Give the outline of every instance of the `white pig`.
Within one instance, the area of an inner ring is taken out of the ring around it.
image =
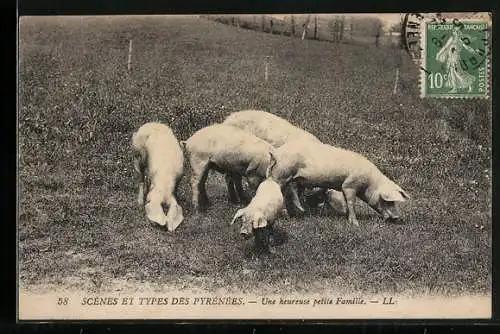
[[[250,238],[255,230],[256,234],[256,245],[259,247],[265,247],[265,250],[269,250],[269,241],[267,232],[269,232],[272,228],[274,221],[282,211],[284,206],[284,201],[280,185],[270,178],[268,178],[259,185],[255,195],[246,207],[238,210],[230,223],[231,226],[237,219],[241,219],[242,221],[240,232],[245,238]],[[259,237],[264,238],[264,240],[259,240]],[[263,232],[262,236],[258,235]]]
[[[223,124],[234,126],[250,132],[262,139],[268,142],[276,148],[277,148],[290,141],[296,140],[320,142],[319,139],[310,133],[300,128],[295,126],[286,120],[273,114],[260,110],[244,110],[231,113],[225,120]]]
[[[282,146],[273,153],[269,173],[274,180],[282,185],[294,181],[305,186],[328,188],[342,191],[347,205],[348,221],[352,224],[359,226],[354,209],[356,195],[385,218],[398,219],[400,215],[395,203],[407,201],[411,197],[399,186],[387,177],[371,162],[360,154],[348,150],[319,143],[293,141]]]
[[[308,141],[317,142],[321,142],[318,138],[312,134],[294,125],[288,121],[278,116],[268,112],[260,110],[249,109],[231,113],[225,120],[223,124],[234,126],[249,132],[262,139],[268,142],[276,148],[278,148],[288,142],[300,140],[304,142]],[[338,201],[339,198],[343,197],[342,194],[334,190],[322,189],[317,187],[312,190],[312,197],[322,198],[323,202],[327,203],[336,210],[342,213],[344,212],[338,210],[345,206],[344,200]],[[290,215],[294,213],[296,209],[303,213],[305,211],[301,203],[299,198],[302,197],[303,189],[292,182],[288,184],[285,190],[287,197],[295,207],[288,206]],[[241,181],[235,180],[236,183]],[[240,190],[243,187],[239,186]]]
[[[193,205],[198,212],[208,205],[208,197],[205,189],[205,185],[209,170],[212,169],[221,173],[225,174],[229,190],[230,198],[241,189],[234,189],[238,184],[230,183],[235,179],[241,179],[242,175],[248,177],[250,185],[254,190],[265,178],[270,159],[270,154],[274,149],[270,144],[248,132],[235,127],[221,124],[214,124],[198,131],[190,137],[187,141],[183,142],[188,153],[192,171],[191,183],[193,200]]]
[[[134,154],[134,167],[138,176],[139,184],[138,196],[137,200],[140,207],[144,207],[144,201],[146,196],[145,210],[147,218],[151,221],[163,226],[167,225],[168,231],[173,231],[180,225],[184,218],[182,207],[178,204],[175,196],[178,184],[182,176],[184,160],[182,151],[178,141],[170,128],[165,125],[160,123],[150,122],[143,125],[132,135],[132,146]],[[166,216],[163,209],[163,204],[169,208]]]

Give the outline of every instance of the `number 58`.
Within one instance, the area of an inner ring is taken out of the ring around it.
[[[67,305],[68,303],[68,298],[66,297],[59,297],[57,303],[59,305]]]

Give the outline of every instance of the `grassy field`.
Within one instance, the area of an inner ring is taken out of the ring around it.
[[[487,101],[424,100],[418,96],[418,70],[404,53],[398,94],[392,95],[396,50],[295,39],[236,28],[194,17],[156,18],[23,18],[20,25],[19,110],[20,183],[19,234],[20,285],[32,289],[55,285],[94,291],[114,287],[120,282],[135,285],[161,283],[177,288],[224,289],[253,292],[319,291],[325,289],[348,292],[456,294],[489,292],[491,280],[491,175],[490,109]],[[312,212],[297,218],[281,218],[276,224],[283,243],[274,255],[254,258],[250,241],[244,241],[228,223],[238,208],[228,203],[222,176],[211,173],[207,189],[212,205],[205,215],[191,212],[188,169],[180,186],[180,201],[187,219],[174,234],[148,224],[137,208],[130,141],[132,133],[146,121],[160,121],[170,125],[179,139],[186,139],[196,130],[223,119],[231,112],[247,108],[265,108],[317,135],[322,141],[351,149],[365,155],[412,195],[412,201],[403,206],[404,224],[383,223],[364,203],[358,203],[360,230],[348,225],[346,218],[327,212]],[[132,71],[127,72],[127,55],[130,38],[133,42]],[[269,82],[264,83],[264,59],[271,54]]]

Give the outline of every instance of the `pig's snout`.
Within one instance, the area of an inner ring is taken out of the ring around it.
[[[252,236],[252,231],[246,228],[242,227],[240,230],[240,234],[243,238],[247,240],[251,238]]]
[[[403,222],[400,214],[399,211],[395,210],[386,210],[383,215],[384,219],[386,219],[388,222],[396,224],[400,224]]]
[[[384,219],[388,220],[393,221],[393,222],[398,221],[401,219],[401,215],[397,206],[394,202],[391,202],[390,205],[385,206],[381,212]]]

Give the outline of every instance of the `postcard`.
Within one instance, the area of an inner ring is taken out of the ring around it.
[[[491,319],[492,243],[492,179],[491,13],[331,13],[275,15],[249,14],[241,15],[20,16],[18,40],[18,321],[127,319],[190,320],[356,319]]]

